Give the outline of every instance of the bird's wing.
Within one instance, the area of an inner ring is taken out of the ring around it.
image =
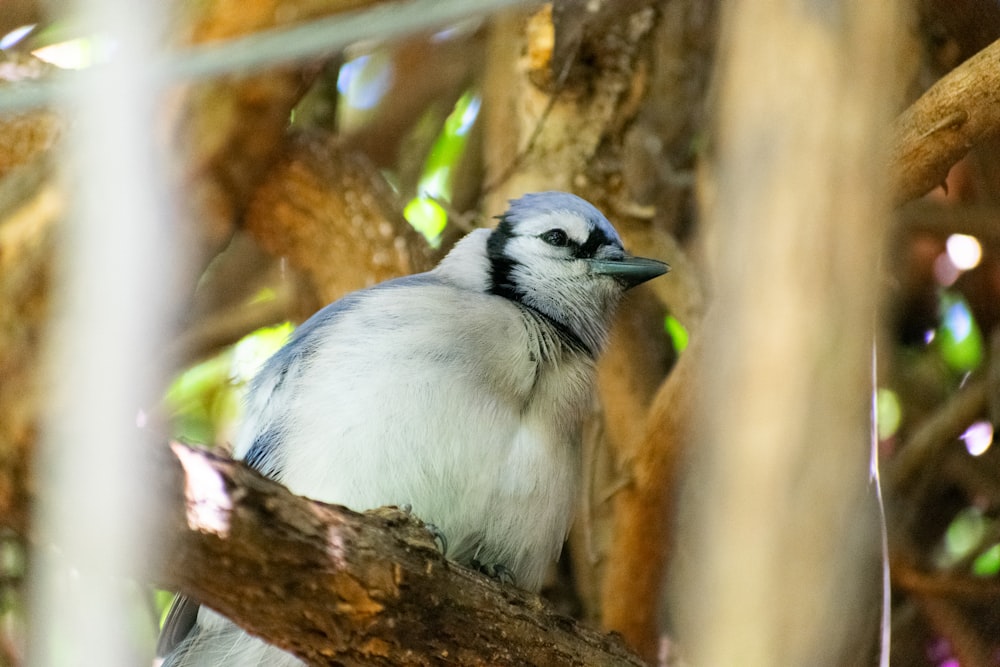
[[[326,341],[326,333],[363,304],[366,299],[383,290],[416,288],[441,284],[441,278],[431,273],[424,273],[394,279],[347,295],[321,309],[296,329],[286,345],[271,357],[252,381],[247,399],[242,428],[233,455],[265,475],[281,481],[282,464],[280,449],[284,437],[286,413],[295,401],[286,400],[284,395],[311,363],[313,358]]]

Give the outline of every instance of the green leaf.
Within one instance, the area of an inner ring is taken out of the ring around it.
[[[678,354],[684,351],[689,343],[689,333],[682,323],[672,315],[667,315],[664,320],[664,328],[672,343],[675,350]]]
[[[944,538],[944,547],[943,562],[938,563],[944,567],[948,567],[968,556],[979,547],[987,531],[987,520],[979,509],[973,507],[969,507],[957,514],[946,530]]]
[[[460,98],[447,118],[424,163],[422,174],[417,186],[418,196],[411,200],[404,210],[404,216],[416,230],[420,232],[432,246],[437,247],[447,222],[447,213],[438,201],[451,202],[454,180],[454,170],[460,165],[468,143],[468,133],[478,116],[481,100],[479,96],[467,91]]]
[[[440,237],[447,223],[447,213],[437,202],[428,197],[420,196],[411,200],[404,209],[404,216],[414,229],[421,233],[434,248],[440,244]]]
[[[216,441],[216,435],[238,416],[243,388],[256,373],[264,362],[284,344],[293,328],[290,323],[272,327],[266,327],[249,334],[236,344],[213,357],[187,369],[177,376],[167,390],[164,401],[171,414],[173,437],[185,441],[210,445]]]
[[[902,407],[898,395],[890,388],[879,388],[876,393],[876,414],[878,438],[884,440],[890,438],[897,432],[902,420]]]
[[[961,294],[945,290],[940,293],[939,308],[940,321],[935,339],[935,343],[944,362],[953,372],[964,373],[973,371],[981,365],[984,354],[983,336],[967,302]]]
[[[973,561],[972,568],[973,573],[977,576],[984,577],[991,577],[1000,574],[1000,543],[992,545],[984,551]]]

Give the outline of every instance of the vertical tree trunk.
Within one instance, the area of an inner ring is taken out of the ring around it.
[[[717,289],[706,331],[705,374],[692,470],[686,493],[686,535],[681,537],[692,559],[679,565],[679,620],[688,660],[702,665],[837,665],[851,663],[864,627],[877,620],[879,581],[876,506],[868,494],[872,339],[878,289],[877,252],[888,212],[882,145],[893,99],[892,77],[900,19],[893,3],[826,3],[759,1],[730,6],[721,42],[716,154],[707,212],[717,240]]]

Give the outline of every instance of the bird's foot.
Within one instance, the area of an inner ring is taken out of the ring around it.
[[[444,533],[435,525],[424,521],[414,514],[410,504],[384,506],[365,511],[365,514],[379,518],[387,522],[387,526],[401,532],[397,533],[409,541],[426,545],[429,544],[428,535],[431,539],[434,546],[443,556],[447,555],[448,542]]]
[[[503,584],[515,585],[515,579],[511,570],[501,563],[482,563],[475,559],[471,561],[471,567],[491,578],[497,580]]]
[[[436,525],[424,522],[424,529],[429,533],[430,533],[436,545],[443,556],[447,556],[448,542],[445,535]]]

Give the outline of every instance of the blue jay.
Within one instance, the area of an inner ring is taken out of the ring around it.
[[[591,397],[596,361],[606,341],[615,307],[627,289],[667,272],[666,263],[627,255],[615,229],[598,209],[572,194],[545,191],[512,201],[494,230],[480,229],[466,235],[436,267],[427,273],[392,280],[351,294],[322,309],[295,331],[288,343],[267,362],[251,384],[235,455],[297,494],[362,510],[388,505],[410,506],[415,515],[437,527],[445,537],[450,560],[510,574],[518,585],[537,592],[549,563],[558,556],[571,523],[581,465],[580,428]],[[299,660],[250,636],[219,615],[181,598],[171,611],[164,633],[180,641],[164,664],[169,667],[298,666]]]

